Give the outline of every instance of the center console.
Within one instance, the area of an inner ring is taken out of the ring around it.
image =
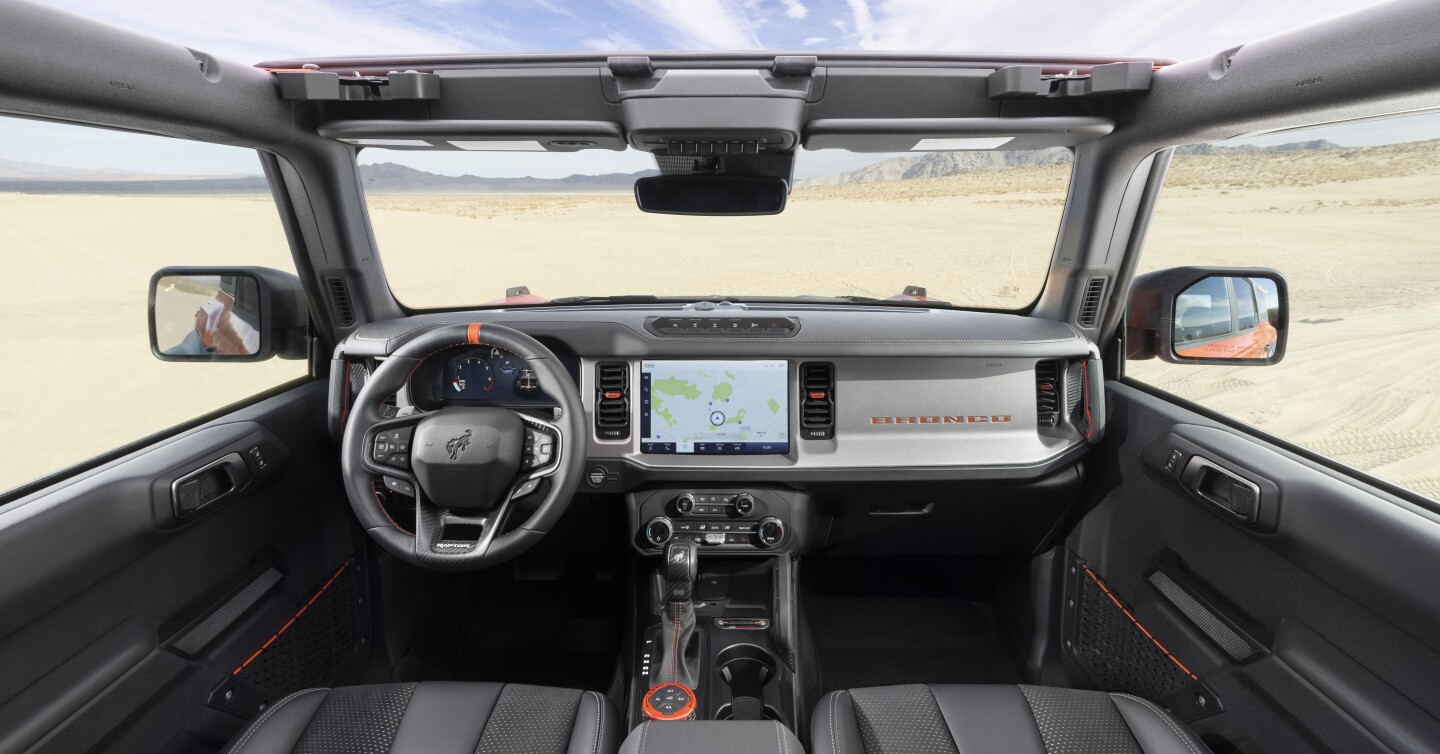
[[[633,658],[630,719],[633,726],[648,720],[653,727],[677,720],[780,724],[797,731],[797,682],[794,650],[795,622],[794,557],[803,539],[803,496],[789,491],[767,488],[686,487],[633,492],[628,498],[635,550],[655,568],[644,568],[636,590],[638,645]]]

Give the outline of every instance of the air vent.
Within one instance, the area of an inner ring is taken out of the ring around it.
[[[1036,363],[1035,374],[1036,378],[1037,422],[1040,427],[1057,427],[1060,419],[1059,361],[1041,361]]]
[[[801,366],[800,385],[800,397],[801,413],[800,426],[802,436],[806,439],[829,439],[834,436],[835,416],[835,406],[833,365],[828,363],[806,363]]]
[[[610,440],[628,439],[630,432],[629,381],[630,369],[627,363],[599,363],[597,367],[596,381],[597,389],[595,404],[595,423],[597,436],[601,439]]]
[[[1092,328],[1096,327],[1101,306],[1108,279],[1104,277],[1092,277],[1086,283],[1077,318],[1077,325],[1086,328]]]
[[[348,286],[343,278],[336,276],[326,276],[325,282],[336,324],[339,328],[346,328],[354,326],[356,322],[355,310],[348,292]]]

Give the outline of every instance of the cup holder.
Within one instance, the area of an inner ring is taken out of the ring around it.
[[[717,709],[714,719],[780,720],[779,712],[764,704],[763,688],[775,678],[778,665],[774,656],[764,648],[751,644],[737,644],[724,648],[716,657],[716,667],[722,680],[729,688],[731,701]]]
[[[733,705],[730,703],[726,703],[717,710],[714,717],[715,720],[731,720],[733,717]],[[763,716],[765,720],[777,721],[782,723],[786,722],[779,712],[772,706],[766,704],[763,708]]]
[[[773,679],[776,673],[777,661],[771,653],[763,648],[753,644],[737,644],[727,647],[717,654],[715,663],[722,679],[732,690],[735,696],[754,696],[758,698],[760,690]]]

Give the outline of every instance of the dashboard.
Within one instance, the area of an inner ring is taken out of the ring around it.
[[[362,326],[336,348],[341,373],[371,366],[428,326],[480,320],[515,328],[537,338],[558,355],[579,388],[591,432],[585,442],[593,489],[622,491],[653,483],[692,481],[834,484],[870,480],[1035,479],[1077,460],[1095,434],[1076,410],[1084,391],[1082,362],[1097,357],[1093,345],[1069,323],[1001,313],[877,306],[761,304],[704,307],[656,304],[543,307],[426,314]],[[425,411],[449,405],[492,405],[545,412],[554,404],[528,363],[500,348],[459,347],[429,358],[417,369],[399,402]],[[337,427],[344,406],[332,401],[332,427]]]
[[[338,345],[332,370],[330,421],[337,436],[356,380],[429,326],[477,322],[509,326],[538,339],[558,357],[579,391],[588,432],[573,445],[585,453],[581,491],[624,498],[633,549],[655,558],[669,541],[689,539],[717,555],[751,556],[818,549],[906,554],[1034,552],[1068,508],[1082,477],[1079,461],[1103,431],[1103,386],[1095,346],[1069,323],[1001,313],[877,306],[774,304],[720,307],[639,304],[551,307],[427,314],[362,326]],[[552,419],[557,406],[528,363],[507,351],[483,345],[449,348],[422,361],[395,399],[397,412],[489,404]]]

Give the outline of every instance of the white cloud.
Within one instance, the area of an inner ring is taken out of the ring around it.
[[[1165,2],[1091,3],[1080,16],[1072,16],[1074,5],[1060,0],[1038,0],[1019,13],[1013,3],[1006,0],[847,0],[853,21],[839,26],[853,45],[862,49],[1106,55],[1186,59],[1203,56],[1357,7],[1356,0],[1269,0],[1263,3],[1246,0],[1169,0]]]
[[[867,0],[847,0],[852,13],[853,19],[854,36],[858,38],[859,46],[865,49],[874,49],[876,45],[876,32],[875,23]]]
[[[619,0],[642,17],[663,25],[672,32],[673,49],[721,50],[734,49],[760,49],[764,47],[755,34],[756,23],[745,11],[745,7],[723,0]]]
[[[782,0],[785,10],[785,15],[790,18],[796,20],[803,20],[809,16],[809,9],[804,3],[799,0]]]
[[[567,8],[552,0],[530,0],[533,4],[551,12],[570,18],[577,18],[576,14],[571,9]]]
[[[192,0],[135,0],[119,3],[108,0],[45,0],[48,4],[237,62],[251,63],[273,58],[384,54],[434,54],[515,49],[515,43],[499,31],[469,23],[451,28],[443,26],[444,11],[432,8],[428,16],[443,19],[433,26],[416,22],[409,6],[398,3],[390,7],[370,6],[361,11],[345,6],[341,0],[249,0],[234,3],[196,2]]]
[[[643,50],[644,46],[633,38],[623,34],[612,32],[602,38],[586,39],[582,41],[585,46],[593,50],[605,52],[628,51],[636,51]]]
[[[828,39],[822,36],[814,36],[805,38],[801,45],[805,47],[810,47],[826,43]]]

